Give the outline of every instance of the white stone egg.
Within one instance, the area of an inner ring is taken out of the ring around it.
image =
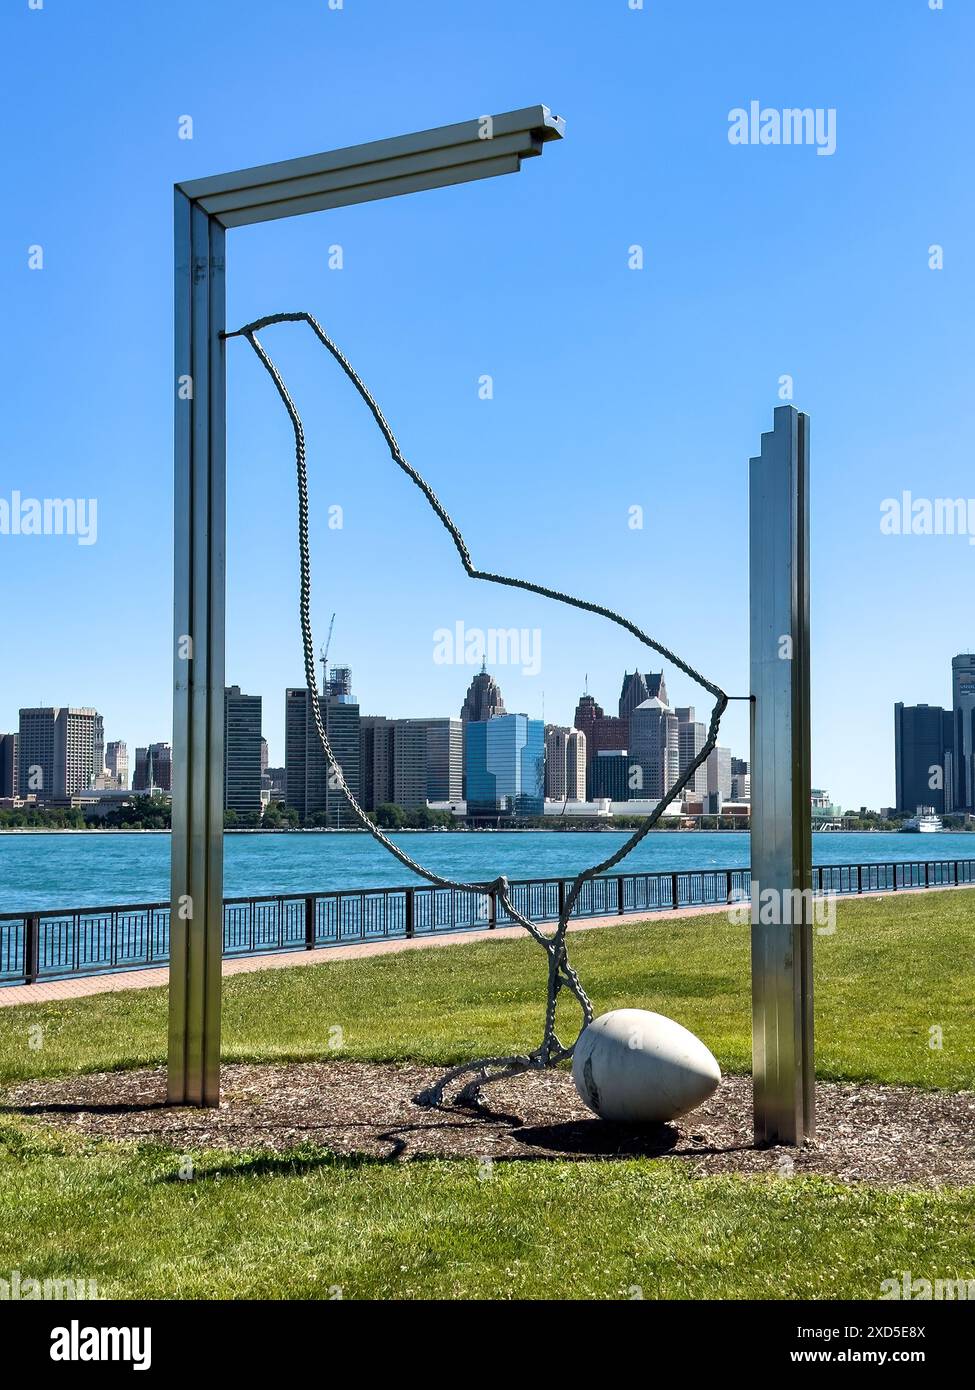
[[[711,1052],[695,1035],[674,1020],[647,1010],[625,1008],[610,1011],[594,1019],[581,1034],[573,1054],[572,1077],[584,1103],[604,1120],[622,1123],[667,1122],[693,1109],[713,1094],[722,1078],[719,1066]]]

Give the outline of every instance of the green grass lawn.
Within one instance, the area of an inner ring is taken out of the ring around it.
[[[286,1157],[197,1153],[193,1181],[179,1181],[177,1155],[159,1148],[77,1140],[6,1117],[0,1135],[0,1268],[39,1278],[96,1278],[106,1297],[325,1297],[340,1287],[345,1297],[489,1297],[662,1297],[877,1297],[881,1280],[907,1269],[936,1278],[975,1277],[975,1190],[928,1192],[874,1190],[807,1178],[694,1178],[667,1161],[498,1163],[485,1179],[472,1162],[351,1163],[308,1148]],[[342,1028],[346,1057],[451,1062],[486,1052],[521,1049],[536,1042],[542,1014],[543,955],[529,940],[487,941],[473,945],[233,977],[225,983],[224,1054],[227,1059],[310,1058],[326,1053],[331,1028]],[[840,902],[836,932],[816,937],[818,1075],[968,1090],[975,1082],[971,957],[975,891]],[[703,1037],[728,1072],[749,1069],[748,929],[717,916],[623,924],[572,936],[571,953],[598,1012],[624,1005],[652,1008],[676,1018]],[[157,989],[0,1011],[0,1086],[23,1078],[160,1062],[165,1050],[166,992]],[[929,1046],[934,1027],[942,1029],[942,1048]]]

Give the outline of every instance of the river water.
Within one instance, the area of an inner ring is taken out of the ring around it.
[[[169,898],[169,833],[95,832],[0,833],[0,912],[164,901]],[[225,842],[225,895],[240,896],[408,884],[412,877],[366,834],[306,833],[280,834],[229,834]],[[504,873],[511,879],[568,876],[607,857],[627,836],[622,832],[441,832],[407,833],[396,837],[412,857],[450,878],[483,881]],[[900,860],[975,858],[975,833],[925,835],[822,831],[813,836],[814,861],[821,864],[860,863]],[[628,872],[742,867],[748,865],[749,839],[747,832],[652,832],[615,872]]]

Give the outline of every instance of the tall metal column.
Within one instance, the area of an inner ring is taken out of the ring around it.
[[[523,159],[540,155],[548,142],[562,138],[564,122],[542,105],[184,183],[175,189],[175,497],[173,806],[168,1100],[176,1104],[219,1105],[219,1074],[223,905],[223,786],[226,497],[225,420],[225,229],[518,172]]]
[[[168,1100],[175,1104],[217,1105],[219,1101],[220,1001],[223,912],[223,770],[226,470],[225,453],[225,301],[224,228],[177,189],[175,197],[175,392],[174,716]]]
[[[789,405],[775,409],[773,431],[762,435],[760,456],[750,460],[750,561],[752,977],[752,1017],[755,1138],[758,1143],[800,1144],[815,1131],[812,944],[812,890],[809,639],[809,419]]]

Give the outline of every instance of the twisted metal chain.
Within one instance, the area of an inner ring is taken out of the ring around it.
[[[579,1036],[593,1018],[592,1005],[568,957],[565,939],[571,916],[584,883],[612,869],[640,843],[658,821],[667,805],[692,779],[716,745],[719,725],[729,699],[725,692],[688,663],[622,615],[606,607],[527,580],[480,570],[474,565],[464,538],[432,488],[406,459],[379,406],[351,364],[313,316],[301,311],[267,315],[223,336],[246,338],[269,374],[291,420],[294,435],[298,493],[298,533],[300,564],[299,613],[306,680],[317,737],[325,758],[330,788],[342,792],[358,824],[406,868],[435,886],[494,895],[510,919],[522,927],[546,952],[548,960],[547,1002],[542,1040],[532,1053],[482,1058],[450,1069],[434,1086],[416,1099],[428,1105],[441,1104],[448,1086],[463,1076],[473,1075],[456,1097],[456,1103],[478,1103],[480,1086],[526,1071],[550,1067],[571,1056]],[[615,853],[579,873],[572,882],[561,909],[555,932],[547,935],[514,906],[506,875],[490,881],[462,882],[443,877],[414,860],[367,815],[346,782],[329,742],[318,693],[311,619],[311,574],[306,449],[303,423],[277,367],[255,335],[265,327],[284,322],[306,322],[344,372],[372,414],[395,463],[419,489],[447,531],[469,578],[520,589],[594,614],[615,623],[716,697],[703,748],[661,799],[652,813]],[[556,1033],[556,1012],[559,994],[566,988],[578,1002],[583,1020],[575,1041],[567,1046]]]

